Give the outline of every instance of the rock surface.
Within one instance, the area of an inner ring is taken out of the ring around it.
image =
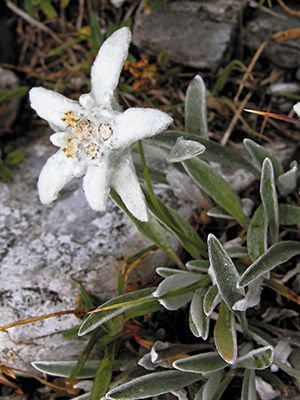
[[[225,63],[229,59],[238,25],[238,18],[245,2],[238,0],[219,0],[212,2],[208,2],[203,0],[198,2],[192,1],[179,1],[171,2],[148,15],[141,6],[136,16],[133,34],[133,43],[144,51],[148,51],[152,54],[156,55],[165,50],[171,60],[184,65],[202,69],[216,70],[220,65]]]
[[[272,8],[273,13],[271,14],[265,13],[258,11],[257,16],[247,25],[245,35],[245,45],[255,52],[262,42],[269,38],[273,33],[287,30],[295,28],[299,28],[299,18],[293,16],[284,12],[281,7],[276,6]],[[283,68],[295,68],[300,66],[300,38],[297,39],[277,42],[271,40],[265,49],[263,55],[267,56],[273,63]],[[293,7],[296,9],[295,3],[293,3]],[[299,5],[297,9],[300,10]]]
[[[9,131],[12,125],[15,121],[17,116],[20,104],[23,96],[19,95],[11,98],[11,99],[0,102],[0,137],[2,132]],[[0,90],[9,90],[13,91],[17,89],[20,84],[19,79],[13,71],[0,67]]]
[[[12,184],[0,183],[0,325],[29,317],[75,308],[79,287],[75,280],[81,281],[86,288],[102,298],[107,298],[116,292],[118,269],[123,257],[132,255],[149,245],[141,236],[122,211],[110,202],[107,213],[97,213],[90,209],[84,197],[80,180],[73,180],[55,203],[49,206],[43,206],[39,201],[36,186],[37,177],[42,165],[53,150],[43,139],[25,147],[26,159],[19,169],[14,174],[15,178]],[[6,332],[0,332],[0,358],[2,362],[8,362],[19,368],[28,369],[32,360],[51,360],[74,359],[81,351],[87,339],[72,341],[62,338],[61,332],[80,323],[72,314],[10,329]],[[162,252],[157,252],[145,259],[151,266],[165,265],[170,262]]]

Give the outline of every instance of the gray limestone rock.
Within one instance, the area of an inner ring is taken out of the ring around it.
[[[171,60],[184,65],[202,69],[216,70],[220,65],[225,63],[229,59],[238,25],[238,18],[243,8],[245,2],[237,0],[218,0],[214,2],[203,1],[177,1],[168,3],[164,6],[154,11],[149,15],[144,12],[144,8],[141,6],[136,16],[133,34],[133,42],[137,47],[156,55],[163,51],[167,52]]]
[[[118,269],[123,258],[134,254],[150,244],[140,235],[124,213],[110,201],[107,213],[97,213],[90,209],[84,197],[80,180],[73,180],[61,194],[56,202],[49,206],[43,206],[38,199],[36,184],[38,174],[47,157],[55,150],[42,139],[25,147],[26,159],[14,174],[14,182],[10,184],[0,183],[0,325],[26,318],[75,308],[79,290],[76,280],[82,282],[87,289],[104,299],[115,294],[117,283]],[[6,332],[0,332],[0,360],[19,368],[28,369],[31,361],[38,360],[68,360],[76,358],[86,342],[86,338],[79,340],[65,340],[62,335],[63,331],[79,324],[79,320],[72,314],[10,329]],[[163,252],[156,252],[146,259],[148,267],[152,266],[153,276],[155,267],[171,264]]]
[[[16,95],[11,98],[0,103],[0,137],[1,135],[1,131],[9,131],[17,116],[21,100],[22,100],[22,95]],[[13,91],[17,89],[20,84],[19,79],[13,71],[0,67],[0,90],[9,90]]]
[[[289,14],[285,14],[280,7],[277,6],[272,8],[273,14],[264,13],[260,11],[257,12],[257,16],[247,25],[245,33],[245,45],[255,52],[262,42],[271,37],[273,33],[279,32],[295,28],[299,28],[299,18],[293,16]],[[270,40],[264,51],[263,55],[267,56],[273,63],[283,68],[296,68],[300,66],[300,38],[292,40],[277,42]],[[296,7],[295,2],[292,7]],[[298,5],[298,10],[300,10]]]

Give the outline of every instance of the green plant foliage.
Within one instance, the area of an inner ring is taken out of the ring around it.
[[[217,371],[224,369],[228,364],[220,357],[218,353],[214,352],[210,352],[208,353],[203,353],[199,354],[179,360],[175,361],[173,364],[174,368],[179,369],[177,370],[195,373],[209,373]]]
[[[154,288],[149,288],[116,297],[113,299],[108,301],[99,307],[100,310],[94,312],[87,317],[83,322],[78,333],[80,337],[90,332],[114,318],[122,314],[128,310],[133,307],[137,307],[141,306],[145,302],[153,302],[155,301],[151,295],[154,291]],[[110,309],[103,309],[108,307]]]
[[[65,378],[69,377],[77,362],[78,361],[37,361],[32,363],[32,366],[39,371],[48,375],[52,376],[56,376]],[[77,376],[78,379],[85,379],[94,377],[96,374],[97,368],[99,361],[87,361]]]
[[[241,400],[256,400],[256,396],[255,377],[255,371],[246,369],[244,376],[242,390],[241,396]]]
[[[273,245],[251,265],[247,269],[243,274],[238,282],[238,286],[241,287],[247,286],[247,285],[255,280],[259,277],[270,271],[279,265],[285,263],[291,258],[299,254],[300,254],[300,243],[295,241],[285,241]]]
[[[214,201],[218,204],[237,220],[242,225],[247,225],[248,221],[243,212],[240,201],[236,193],[234,193],[230,186],[224,178],[208,164],[199,159],[191,159],[182,163],[186,171],[196,184],[210,196],[212,197]]]
[[[248,228],[247,237],[247,243],[248,253],[252,261],[254,261],[260,256],[266,252],[267,246],[267,240],[266,233],[267,231],[265,227],[266,221],[264,214],[264,208],[261,204],[256,210],[252,217]]]
[[[208,138],[207,114],[206,97],[206,90],[204,82],[201,76],[197,75],[190,83],[187,90],[185,104],[185,127],[187,132],[193,133],[205,138]]]
[[[106,396],[109,399],[114,400],[123,399],[131,400],[149,398],[173,391],[189,385],[202,379],[201,375],[197,374],[186,373],[178,371],[166,371],[161,372],[157,372],[149,374],[136,378],[109,391]]]
[[[195,337],[202,337],[204,341],[207,339],[209,332],[209,319],[204,312],[203,305],[203,301],[206,290],[202,288],[195,291],[193,295],[190,308],[189,323],[190,328]]]
[[[268,231],[266,233],[270,239],[270,243],[272,244],[276,243],[278,239],[279,227],[279,217],[278,202],[275,183],[275,178],[272,163],[270,159],[266,158],[263,162],[261,179],[260,192],[261,197],[264,209],[265,221],[265,227]]]
[[[232,364],[236,363],[237,355],[237,338],[236,333],[235,320],[233,312],[228,308],[224,301],[222,300],[217,321],[215,325],[214,334],[214,339],[217,350],[219,354],[227,363]]]
[[[300,224],[300,207],[292,205],[286,204],[279,204],[279,221],[281,225],[291,225]]]
[[[246,149],[252,158],[253,164],[257,169],[261,170],[263,162],[266,158],[271,159],[274,170],[275,177],[277,177],[283,173],[283,168],[280,163],[275,156],[274,156],[268,151],[263,147],[252,140],[250,139],[245,139],[243,143]]]
[[[208,244],[210,264],[212,268],[218,289],[223,299],[229,308],[232,308],[233,305],[244,297],[244,290],[238,289],[237,287],[237,283],[239,280],[239,275],[234,264],[219,241],[218,241],[214,235],[210,234],[208,238]]]

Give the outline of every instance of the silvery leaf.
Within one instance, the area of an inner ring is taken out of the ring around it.
[[[208,138],[207,114],[206,97],[206,90],[204,82],[200,75],[196,75],[192,81],[189,84],[186,95],[185,104],[185,128],[187,132],[193,133],[205,138]]]
[[[237,289],[237,283],[239,279],[239,275],[234,264],[221,244],[214,235],[210,234],[208,237],[208,246],[210,263],[213,270],[218,288],[223,300],[224,300],[230,309],[237,301],[241,300],[244,296],[244,290]]]
[[[188,303],[191,299],[193,295],[192,291],[187,293],[172,297],[163,299],[162,297],[171,292],[177,289],[183,288],[188,286],[200,280],[201,276],[199,274],[191,273],[179,273],[168,277],[163,280],[159,285],[156,290],[153,294],[154,297],[158,298],[160,303],[168,310],[176,310]]]
[[[284,173],[279,176],[278,177],[278,184],[279,190],[281,195],[286,196],[296,189],[297,185],[298,165],[297,161],[293,161],[290,165],[290,169]]]
[[[180,138],[177,138],[176,144],[173,146],[167,159],[168,162],[173,163],[181,162],[195,157],[201,154],[205,151],[205,146],[204,146],[198,142],[190,140],[187,140],[182,137],[178,137]]]
[[[205,288],[200,288],[194,292],[193,297],[191,302],[189,318],[189,325],[192,332],[194,336],[203,338],[203,341],[207,339],[209,332],[209,318],[205,314],[203,308],[203,300],[205,292]]]
[[[169,393],[170,391],[180,389],[202,379],[200,374],[185,373],[180,371],[172,371],[155,372],[136,378],[117,387],[112,389],[107,393],[106,398],[112,400],[134,400],[154,397],[165,393]]]
[[[279,224],[279,215],[278,202],[275,183],[275,179],[273,167],[271,160],[268,158],[263,161],[260,189],[260,193],[264,209],[265,220],[266,224],[265,228],[267,228],[271,244],[275,244],[278,240]]]

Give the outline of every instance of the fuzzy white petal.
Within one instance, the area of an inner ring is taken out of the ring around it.
[[[120,196],[126,206],[133,216],[140,220],[145,222],[149,220],[148,213],[145,198],[140,186],[135,170],[130,154],[125,154],[127,155],[123,155],[114,172],[112,176],[112,185]]]
[[[68,136],[69,135],[65,132],[58,132],[56,133],[55,133],[50,136],[50,140],[52,144],[58,147],[62,147],[66,145],[67,141],[66,140]]]
[[[294,112],[298,115],[299,119],[300,117],[300,102],[296,103],[293,107]]]
[[[125,112],[121,113],[116,117],[113,129],[114,133],[114,145],[118,148],[128,147],[135,142],[142,139],[153,136],[166,129],[173,121],[169,115],[159,110],[147,108],[128,108]]]
[[[73,111],[75,113],[80,113],[82,109],[78,102],[69,99],[60,94],[50,90],[41,87],[37,87],[30,90],[29,94],[31,106],[37,113],[40,117],[48,121],[51,126],[58,130],[64,130],[66,127],[66,123],[62,121],[65,112],[69,111]]]
[[[48,159],[41,172],[38,181],[38,188],[40,199],[43,204],[48,204],[52,202],[57,199],[58,194],[63,187],[75,176],[74,171],[79,168],[80,168],[78,160],[73,158],[67,158],[63,152],[60,150]],[[84,171],[82,169],[81,174],[82,175]]]
[[[90,165],[85,176],[83,180],[83,187],[85,194],[87,200],[91,208],[97,211],[105,211],[107,199],[109,194],[110,184],[111,168],[107,160],[102,160],[102,162],[98,164]]]
[[[119,78],[123,65],[126,60],[131,39],[131,34],[129,29],[125,27],[120,29],[115,32],[104,42],[99,51],[91,70],[91,81],[92,93],[98,105],[103,105],[110,101],[117,86]]]

